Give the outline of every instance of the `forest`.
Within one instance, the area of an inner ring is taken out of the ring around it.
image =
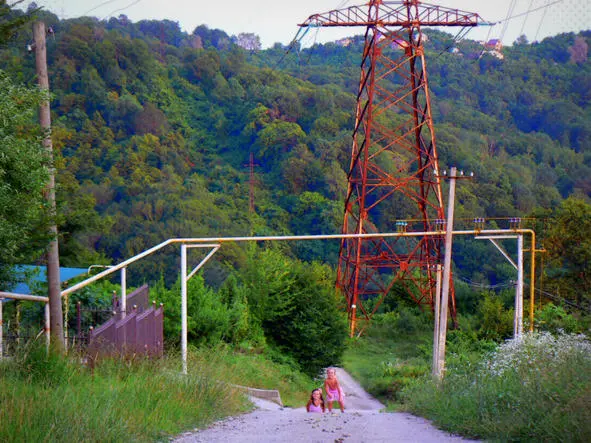
[[[104,21],[89,17],[61,20],[49,11],[34,12],[52,30],[47,42],[51,97],[53,145],[57,175],[60,258],[62,266],[113,265],[171,237],[326,234],[340,233],[363,37],[353,37],[346,46],[338,42],[291,48],[278,44],[269,49],[243,49],[240,38],[202,24],[189,34],[171,20],[132,22],[124,15]],[[474,172],[475,180],[463,182],[457,191],[456,214],[459,226],[469,226],[474,217],[486,217],[492,227],[505,227],[506,217],[520,217],[538,233],[539,248],[546,248],[541,272],[548,295],[588,310],[591,293],[591,205],[591,65],[587,54],[591,32],[563,34],[530,43],[524,37],[503,49],[503,60],[483,52],[480,43],[467,39],[456,42],[451,34],[427,30],[426,52],[440,165]],[[44,179],[41,154],[15,149],[5,151],[0,168],[3,261],[0,265],[0,289],[14,285],[13,265],[41,263],[43,210],[39,192]],[[33,41],[30,26],[23,26],[0,45],[1,80],[19,96],[22,115],[5,105],[1,111],[15,120],[4,128],[3,138],[15,136],[40,137],[29,108],[38,98],[26,96],[35,85],[34,57],[26,48]],[[478,290],[504,287],[515,278],[513,268],[483,243],[459,238],[455,243],[454,270],[458,293],[470,310]],[[204,284],[217,290],[223,287],[234,271],[244,268],[252,251],[233,245],[220,251],[220,258],[204,269]],[[309,242],[281,246],[285,259],[300,263],[321,262],[333,267],[338,257],[338,243]],[[172,285],[177,278],[176,255],[171,253],[135,267],[130,282]],[[385,206],[380,221],[405,218],[393,205]],[[10,9],[4,12],[14,21],[26,13]],[[250,155],[254,158],[254,180],[248,175]],[[377,228],[388,228],[385,222],[376,221]]]
[[[486,228],[506,228],[516,219],[536,232],[535,254],[536,313],[531,333],[512,341],[516,271],[490,244],[457,235],[453,243],[453,277],[457,314],[446,338],[446,373],[442,380],[432,378],[433,312],[419,308],[403,288],[394,286],[361,337],[349,337],[343,298],[335,289],[339,242],[227,243],[188,283],[189,372],[179,379],[180,303],[179,257],[176,251],[164,250],[128,267],[128,290],[148,282],[150,298],[164,304],[165,355],[160,359],[116,358],[89,365],[77,328],[100,324],[92,310],[113,316],[112,298],[121,292],[120,281],[114,277],[84,288],[63,299],[65,329],[71,346],[67,354],[48,352],[42,340],[43,305],[29,301],[2,303],[0,323],[8,338],[0,352],[0,375],[0,441],[91,441],[160,441],[253,407],[235,385],[280,390],[288,408],[303,406],[324,367],[342,365],[391,411],[405,411],[425,417],[441,428],[467,437],[498,441],[591,441],[591,346],[588,339],[591,322],[591,31],[556,35],[534,43],[523,37],[502,49],[502,57],[484,50],[480,42],[426,29],[425,51],[440,169],[454,166],[475,176],[457,184],[455,207],[457,229],[473,229],[475,218],[484,218]],[[0,0],[0,291],[9,291],[24,280],[38,296],[49,292],[28,271],[21,275],[19,265],[43,265],[53,217],[46,195],[51,170],[55,173],[60,266],[101,269],[121,262],[171,238],[336,234],[342,230],[363,36],[303,48],[297,43],[261,49],[256,34],[230,35],[202,24],[189,33],[170,20],[132,22],[124,15],[103,20],[90,17],[64,19],[34,6],[23,12]],[[37,87],[32,21],[46,22],[50,96]],[[373,223],[382,233],[409,216],[402,205],[386,201]],[[51,103],[51,134],[42,131],[37,113],[40,103]],[[53,162],[41,142],[50,134],[53,146]],[[515,257],[516,245],[506,242],[507,253]],[[91,310],[74,315],[80,305]]]

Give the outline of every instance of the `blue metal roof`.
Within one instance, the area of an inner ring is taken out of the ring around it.
[[[46,266],[20,265],[15,267],[15,272],[19,274],[19,279],[23,279],[25,273],[32,274],[31,279],[35,282],[45,283],[47,281]],[[82,268],[60,267],[60,283],[65,282],[77,276],[87,273],[87,268]],[[25,283],[19,283],[9,292],[13,292],[23,294],[30,294],[30,287]]]

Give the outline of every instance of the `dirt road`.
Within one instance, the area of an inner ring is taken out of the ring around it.
[[[275,404],[264,400],[252,399],[258,408],[250,413],[230,418],[214,424],[208,429],[182,435],[174,441],[178,443],[253,442],[341,442],[345,443],[370,442],[450,442],[469,441],[437,429],[426,420],[406,413],[391,413],[379,412],[384,406],[364,391],[359,384],[342,369],[337,368],[337,376],[345,394],[345,413],[340,412],[335,402],[336,409],[331,413],[319,414],[307,413],[304,407],[294,409],[290,408],[282,408]]]

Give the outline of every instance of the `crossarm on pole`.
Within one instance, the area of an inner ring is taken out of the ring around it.
[[[413,1],[405,2],[376,2],[372,5],[369,14],[367,5],[359,5],[312,15],[298,26],[302,27],[315,26],[321,27],[356,26],[393,26],[402,27],[409,26],[415,22],[420,22],[421,26],[475,26],[488,24],[476,13]]]

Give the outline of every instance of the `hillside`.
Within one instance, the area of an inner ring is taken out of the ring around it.
[[[265,51],[245,51],[224,32],[200,26],[191,34],[182,32],[177,24],[166,20],[131,23],[124,15],[103,23],[91,18],[60,20],[48,11],[39,14],[55,32],[47,44],[52,94],[53,141],[57,156],[62,264],[84,266],[99,262],[117,262],[171,237],[336,233],[340,231],[360,56],[362,42],[358,37],[348,46],[329,43],[294,53],[279,45]],[[532,45],[523,41],[505,49],[503,61],[485,53],[480,59],[480,46],[469,39],[456,44],[449,34],[430,32],[426,48],[441,168],[451,165],[475,173],[476,179],[459,187],[456,214],[457,218],[522,216],[553,211],[568,196],[591,197],[591,66],[588,56],[589,33],[560,35]],[[482,245],[458,241],[460,275],[486,283],[509,279],[513,270],[498,270],[503,257],[489,257]],[[25,29],[0,50],[0,68],[17,80],[34,85],[34,59],[24,50],[32,35]],[[339,245],[297,244],[290,253],[304,260],[318,259],[335,264]],[[247,165],[251,152],[255,158],[254,213],[249,210],[249,177]],[[240,248],[226,248],[221,261],[238,267],[245,257]],[[228,272],[215,263],[205,271],[208,282],[218,285]],[[143,269],[160,272],[176,257],[168,257]],[[383,220],[405,218],[392,207],[384,210]]]

